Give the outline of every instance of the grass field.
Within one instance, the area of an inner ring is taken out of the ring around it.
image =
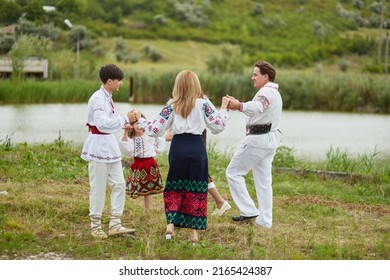
[[[53,144],[31,146],[24,144],[9,147],[5,142],[0,147],[0,191],[6,191],[8,195],[0,195],[0,259],[7,260],[37,258],[43,258],[43,254],[55,253],[66,259],[83,260],[114,260],[123,259],[146,260],[212,260],[216,259],[231,260],[388,260],[390,256],[390,202],[389,171],[386,163],[375,163],[372,173],[362,177],[347,176],[343,179],[324,178],[309,173],[305,175],[283,172],[274,167],[274,223],[272,229],[266,231],[251,224],[238,224],[231,221],[231,216],[240,213],[231,198],[224,173],[230,158],[209,150],[210,171],[220,192],[233,206],[222,218],[209,215],[207,230],[200,232],[200,242],[194,247],[189,241],[189,230],[178,230],[173,240],[164,240],[165,224],[164,208],[161,195],[153,196],[153,211],[144,214],[142,200],[127,197],[123,222],[127,226],[138,229],[133,236],[97,240],[90,237],[88,212],[89,204],[89,193],[87,163],[79,159],[80,148],[56,140]],[[157,157],[165,180],[167,169],[167,154]],[[249,173],[247,180],[251,196],[256,197],[252,179]],[[108,196],[103,221],[104,229],[108,227]],[[214,210],[215,204],[209,195],[208,214]]]

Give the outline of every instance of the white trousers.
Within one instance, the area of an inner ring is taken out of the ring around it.
[[[272,188],[272,162],[277,149],[265,149],[248,146],[244,144],[241,144],[233,156],[226,170],[226,175],[231,194],[234,201],[240,211],[240,215],[245,216],[258,216],[256,219],[256,224],[266,228],[272,228],[272,222],[273,193]],[[248,192],[244,176],[248,174],[249,171],[252,171],[257,195],[258,207],[256,207],[254,202]]]
[[[111,210],[110,215],[116,216],[120,216],[123,214],[125,199],[125,181],[121,161],[110,163],[102,163],[93,161],[89,161],[88,168],[89,172],[90,194],[90,216],[96,216],[101,217],[104,209],[107,183],[111,189],[110,201],[111,199]]]

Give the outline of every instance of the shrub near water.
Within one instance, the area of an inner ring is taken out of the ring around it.
[[[76,147],[59,139],[55,143],[42,145],[8,145],[9,141],[2,141],[0,147],[0,190],[6,190],[9,194],[0,196],[0,259],[24,259],[44,253],[53,252],[72,259],[226,259],[387,259],[390,255],[390,215],[389,169],[376,162],[371,181],[360,180],[356,181],[344,180],[321,179],[315,176],[304,176],[279,173],[274,175],[274,224],[272,230],[263,230],[250,224],[237,224],[232,222],[230,217],[239,213],[230,195],[224,172],[231,157],[217,153],[210,146],[209,153],[210,172],[221,195],[231,202],[232,208],[222,217],[210,216],[215,207],[214,201],[208,196],[208,230],[199,232],[200,242],[194,247],[188,242],[189,230],[178,229],[173,240],[164,240],[165,219],[162,195],[153,195],[153,207],[150,213],[143,213],[143,200],[126,197],[125,212],[123,218],[124,225],[137,228],[137,233],[128,237],[110,238],[103,241],[92,238],[89,231],[89,193],[87,163],[80,158],[81,147]],[[294,167],[299,167],[300,162],[292,159],[291,150],[286,148],[281,152],[287,155],[278,155],[281,166],[285,162]],[[167,153],[156,157],[165,181],[168,168]],[[109,196],[107,196],[103,219],[103,228],[108,229]],[[249,195],[256,198],[252,177],[250,173],[247,177]]]

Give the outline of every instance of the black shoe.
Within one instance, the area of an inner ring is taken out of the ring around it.
[[[257,217],[259,215],[253,216],[243,216],[239,215],[241,216],[232,217],[232,220],[236,222],[239,222],[249,220]]]

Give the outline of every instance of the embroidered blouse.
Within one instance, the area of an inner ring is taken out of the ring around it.
[[[119,142],[119,146],[121,151],[123,155],[126,155],[131,157],[142,158],[146,158],[153,157],[161,153],[165,150],[166,146],[166,142],[165,138],[161,137],[151,137],[144,133],[142,136],[137,136],[131,139],[130,137],[126,139],[122,138]]]
[[[121,154],[117,140],[114,134],[120,132],[124,125],[128,120],[127,116],[119,116],[114,114],[115,109],[111,98],[111,94],[106,91],[102,85],[101,88],[94,93],[90,98],[88,104],[88,124],[92,126],[96,126],[99,131],[106,135],[89,133],[88,137],[84,143],[81,155],[81,158],[87,161],[94,161],[107,163],[116,162],[121,160]]]
[[[165,106],[161,111],[158,117],[153,120],[148,121],[145,132],[151,136],[162,136],[168,128],[172,128],[172,134],[179,134],[188,133],[197,135],[201,135],[203,131],[207,126],[213,134],[221,133],[226,128],[227,122],[231,117],[226,109],[222,109],[218,112],[210,100],[198,98],[193,109],[187,118],[184,118],[174,112],[173,104]]]

